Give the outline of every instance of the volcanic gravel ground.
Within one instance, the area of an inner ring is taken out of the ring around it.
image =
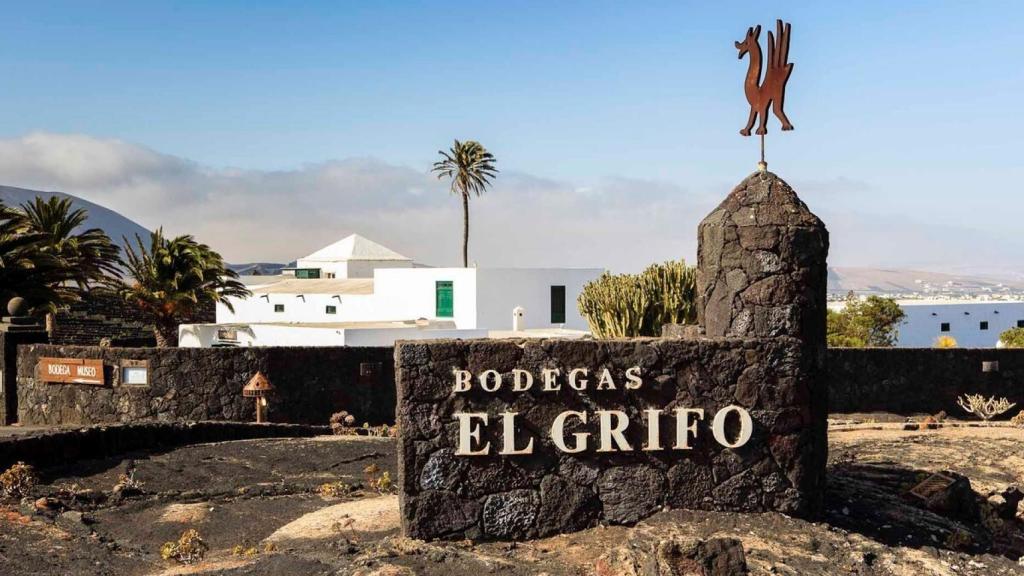
[[[996,520],[984,513],[988,496],[1024,479],[1024,459],[1020,455],[1024,430],[1006,427],[956,428],[905,432],[897,424],[834,427],[830,432],[830,472],[826,516],[817,524],[775,514],[747,514],[666,510],[632,527],[604,526],[573,534],[520,543],[426,543],[399,537],[397,498],[367,486],[367,465],[395,475],[394,440],[356,437],[253,440],[191,446],[159,453],[138,453],[101,461],[70,463],[61,469],[46,470],[31,498],[0,508],[0,575],[101,574],[333,575],[480,574],[616,575],[641,573],[658,563],[655,552],[663,543],[722,537],[741,539],[751,574],[974,575],[1024,574],[1016,559],[1024,549],[1024,532],[1018,519]],[[968,477],[974,492],[967,495],[984,511],[976,518],[928,510],[906,496],[907,490],[932,472],[947,470]],[[194,527],[211,548],[202,562],[186,567],[160,558],[160,546]],[[110,493],[119,476],[131,468],[142,487],[142,493],[118,499]],[[322,484],[340,482],[355,488],[329,498],[315,491]],[[35,498],[53,496],[50,510],[36,512]],[[247,556],[231,553],[236,546],[256,549]]]

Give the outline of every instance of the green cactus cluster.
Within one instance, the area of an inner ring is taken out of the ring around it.
[[[662,326],[669,323],[692,324],[696,322],[696,269],[681,260],[652,265],[639,274],[623,274],[613,275],[607,272],[584,287],[578,300],[578,310],[587,319],[593,334],[599,338],[616,338],[660,335]]]

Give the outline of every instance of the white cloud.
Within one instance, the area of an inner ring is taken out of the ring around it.
[[[0,142],[0,184],[70,193],[111,208],[149,228],[164,226],[169,233],[191,233],[221,252],[230,261],[289,261],[356,231],[425,263],[439,265],[459,264],[462,220],[461,203],[427,170],[394,165],[373,159],[353,158],[303,166],[294,170],[266,171],[211,167],[118,140],[79,135],[36,133]],[[500,173],[493,190],[471,201],[471,259],[485,266],[593,266],[632,272],[654,261],[696,256],[696,225],[729,190],[694,191],[666,182],[612,177],[596,182],[565,182],[509,171]],[[911,266],[919,263],[978,264],[979,257],[993,261],[1020,251],[1020,243],[998,242],[988,235],[953,229],[938,230],[903,217],[843,211],[833,198],[866,188],[863,182],[839,178],[832,181],[795,182],[800,193],[831,227],[833,264]]]
[[[162,226],[170,233],[191,233],[219,250],[229,261],[290,261],[354,231],[373,238],[422,262],[439,265],[459,263],[462,220],[461,203],[428,171],[359,158],[312,164],[288,171],[264,171],[209,167],[122,141],[81,135],[35,133],[0,142],[0,182],[8,185],[70,193],[111,208],[150,228]],[[712,206],[673,184],[616,178],[584,186],[513,172],[500,174],[492,191],[471,201],[471,258],[485,266],[602,266],[617,269],[636,269],[651,261],[691,256],[695,253],[694,230],[699,217]]]

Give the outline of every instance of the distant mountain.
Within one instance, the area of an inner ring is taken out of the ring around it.
[[[227,265],[229,269],[233,270],[241,276],[260,276],[277,275],[281,273],[281,269],[288,266],[294,266],[294,262],[290,264],[260,262],[256,263],[232,264]]]
[[[85,209],[88,213],[88,218],[83,228],[101,228],[117,244],[123,246],[123,236],[134,242],[136,233],[144,239],[148,238],[150,231],[128,218],[114,211],[102,206],[65,193],[39,191],[7,186],[0,186],[0,201],[11,207],[17,207],[32,200],[37,196],[47,198],[55,196],[63,198],[71,198],[74,207]]]

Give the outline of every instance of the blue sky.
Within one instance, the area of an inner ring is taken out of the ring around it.
[[[503,173],[555,183],[584,194],[615,182],[634,181],[639,202],[662,193],[688,196],[678,209],[706,209],[755,167],[757,140],[737,135],[748,111],[741,87],[746,66],[732,45],[752,23],[771,28],[777,16],[793,23],[791,59],[796,65],[787,94],[787,111],[797,130],[783,134],[773,117],[767,142],[769,166],[792,183],[817,213],[835,215],[839,264],[921,266],[1021,266],[1019,230],[1024,207],[1020,105],[1024,84],[1019,41],[1024,22],[1024,5],[1012,2],[703,3],[691,2],[306,2],[74,2],[15,3],[6,7],[0,41],[0,136],[16,144],[28,134],[76,135],[138,147],[185,162],[200,172],[293,173],[353,158],[424,174],[440,148],[456,137],[479,139],[498,156]],[[7,184],[57,188],[107,202],[101,181],[79,182],[56,169],[25,169],[0,161],[0,178]],[[857,249],[857,236],[903,227],[918,228],[905,257],[896,249],[905,238],[875,239]],[[665,248],[636,256],[647,260],[693,253],[681,236],[669,234]],[[154,208],[133,215],[149,226],[165,211]],[[939,239],[929,253],[929,235],[953,236]],[[690,227],[702,212],[680,218]],[[598,253],[580,263],[601,265]],[[110,206],[132,216],[132,205]],[[946,245],[968,244],[961,255]],[[442,196],[437,207],[457,206]],[[257,254],[225,248],[243,258]],[[982,262],[971,256],[985,246]],[[383,222],[376,233],[391,235]]]

